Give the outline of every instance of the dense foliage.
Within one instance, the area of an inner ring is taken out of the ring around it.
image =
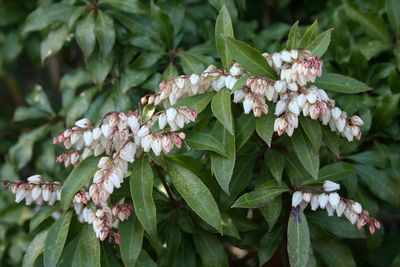
[[[399,232],[400,180],[400,161],[398,104],[400,97],[400,1],[276,1],[212,0],[208,1],[68,0],[58,2],[49,1],[6,1],[0,3],[2,31],[0,35],[1,114],[0,119],[0,176],[4,186],[13,189],[0,195],[0,266],[7,266],[220,266],[289,266],[400,266]],[[294,61],[317,70],[304,81],[294,70]],[[46,202],[40,207],[14,203],[15,200]],[[96,171],[110,171],[112,178],[104,180]],[[272,84],[272,94],[263,91],[263,101],[256,97],[260,88],[267,91]],[[68,152],[53,141],[69,148],[74,143],[78,150]],[[343,207],[344,217],[329,216]],[[91,185],[92,178],[102,181],[101,188]],[[286,99],[287,95],[304,104],[295,105]],[[120,139],[108,143],[109,131]],[[311,83],[327,92],[313,91]],[[282,114],[298,114],[288,120]],[[285,89],[276,81],[286,80]],[[366,222],[372,226],[360,230]],[[306,102],[314,107],[303,108]]]

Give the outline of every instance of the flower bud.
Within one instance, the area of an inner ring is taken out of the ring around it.
[[[340,189],[340,185],[336,183],[329,180],[326,180],[323,184],[323,190],[326,192],[330,192],[335,191]]]
[[[87,129],[91,124],[91,123],[87,118],[83,118],[83,119],[76,121],[75,124],[76,126],[81,128],[83,129]]]
[[[303,199],[302,193],[301,191],[297,191],[293,193],[292,198],[292,205],[293,207],[297,207],[302,201]]]

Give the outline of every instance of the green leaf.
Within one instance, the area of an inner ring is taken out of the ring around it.
[[[230,37],[226,37],[226,41],[228,46],[229,53],[231,54],[235,61],[237,61],[245,69],[253,74],[264,77],[268,77],[272,79],[276,79],[276,74],[275,72],[265,59],[257,50],[246,44]]]
[[[326,127],[324,127],[322,128],[323,140],[324,144],[335,154],[336,158],[340,158],[340,154],[339,137],[337,133],[332,131]]]
[[[260,211],[264,217],[268,224],[269,233],[273,229],[281,213],[282,207],[282,195],[278,196],[268,203],[268,205],[259,208]]]
[[[216,137],[221,141],[227,152],[228,158],[215,153],[210,153],[211,164],[211,168],[219,184],[224,191],[229,195],[229,186],[232,176],[236,159],[235,137],[229,133],[227,129],[221,124],[217,121],[212,132],[216,132]]]
[[[152,238],[156,238],[157,234],[157,230],[156,209],[154,202],[152,193],[153,191],[153,172],[151,167],[146,156],[142,156],[134,162],[132,167],[132,171],[130,179],[130,190],[134,205],[135,213],[141,223],[146,231]]]
[[[217,266],[224,267],[224,266],[229,267],[228,259],[223,246],[221,242],[217,237],[206,232],[202,232],[202,233],[195,235],[193,238],[195,246],[197,252],[200,256],[202,263],[203,267],[213,267]]]
[[[375,195],[381,199],[386,201],[396,206],[400,206],[400,196],[398,193],[400,189],[400,182],[395,180],[388,176],[388,175],[385,171],[379,170],[373,167],[365,165],[357,165],[356,168],[358,172],[358,175],[361,179]]]
[[[102,53],[103,57],[107,57],[111,51],[114,45],[115,41],[115,31],[114,24],[113,20],[105,13],[100,11],[97,14],[96,18],[95,29],[95,34],[97,39],[99,43],[100,49]]]
[[[298,27],[299,21],[296,21],[291,28],[289,32],[286,47],[289,50],[294,49],[298,49],[299,47],[300,39],[300,35]]]
[[[95,24],[94,21],[94,16],[93,12],[90,12],[89,14],[78,22],[75,33],[75,37],[78,44],[82,50],[83,53],[86,60],[90,57],[93,52],[95,48],[96,40],[94,29]]]
[[[46,58],[57,53],[62,47],[66,40],[68,39],[69,33],[67,26],[63,25],[65,26],[61,26],[55,30],[51,31],[44,40],[41,44],[41,57],[42,63],[44,62]]]
[[[396,0],[386,0],[386,12],[388,16],[388,18],[393,30],[395,31],[397,37],[399,37],[400,35],[400,1]]]
[[[313,53],[315,56],[320,57],[325,53],[329,46],[331,38],[331,32],[332,30],[330,29],[318,35],[313,41],[308,44],[305,48]]]
[[[281,186],[268,184],[265,186],[263,186],[249,193],[246,193],[236,200],[232,207],[239,208],[258,208],[266,205],[272,200],[276,197],[290,190],[285,186]]]
[[[74,168],[67,178],[62,188],[61,193],[61,201],[60,199],[61,207],[65,210],[67,210],[73,198],[75,193],[79,191],[84,185],[88,183],[98,169],[97,166],[98,162],[98,158],[91,157],[86,159],[77,166],[79,167]]]
[[[274,124],[275,118],[272,112],[269,112],[268,115],[263,115],[260,117],[256,118],[256,131],[257,133],[264,141],[270,148],[271,144],[272,138],[274,131]],[[271,105],[269,110],[273,110],[274,109]]]
[[[35,237],[30,243],[25,252],[22,264],[22,267],[33,267],[35,264],[35,262],[39,255],[43,252],[45,245],[46,238],[49,232],[48,230],[44,230],[35,236]]]
[[[283,230],[284,230],[282,226],[279,227],[270,232],[265,234],[262,238],[260,242],[260,249],[258,254],[260,265],[261,266],[266,263],[270,260],[281,243],[282,243],[283,239]]]
[[[337,162],[327,165],[320,169],[318,179],[316,180],[310,180],[303,183],[304,184],[318,184],[322,183],[326,180],[335,181],[339,181],[351,175],[355,174],[355,170],[353,166],[353,165],[350,164],[345,162]]]
[[[228,130],[230,134],[234,135],[234,130],[233,119],[231,109],[231,101],[230,92],[227,88],[223,88],[214,96],[211,102],[211,109],[214,115],[219,122]]]
[[[313,40],[317,35],[318,31],[318,20],[315,20],[311,26],[307,29],[302,38],[300,42],[300,47],[304,47],[304,48],[308,46]]]
[[[349,248],[338,241],[331,240],[329,241],[313,241],[313,248],[321,257],[328,267],[353,267],[357,266],[354,260],[351,252]]]
[[[187,106],[193,108],[197,111],[197,114],[201,113],[208,105],[211,101],[215,94],[215,92],[209,92],[207,93],[201,94],[182,99],[175,104],[174,107],[185,106]]]
[[[217,204],[213,198],[211,193],[201,180],[193,172],[186,168],[182,166],[168,162],[167,169],[168,173],[171,175],[173,184],[179,193],[187,203],[192,210],[202,219],[211,226],[219,232],[222,233],[221,216]]]
[[[398,105],[400,100],[400,94],[394,94],[396,95],[391,95],[385,96],[379,101],[374,112],[373,118],[373,129],[375,130],[379,130],[384,129],[388,126],[391,125],[396,116],[397,112]]]
[[[307,118],[303,116],[300,116],[300,122],[301,126],[309,140],[312,144],[316,152],[318,153],[321,145],[322,139],[322,133],[321,129],[320,124],[319,122],[310,118]]]
[[[307,266],[309,256],[310,244],[310,234],[309,229],[306,218],[301,210],[295,219],[291,214],[289,220],[287,232],[288,240],[288,247],[287,245],[288,250],[290,266],[293,267],[300,267]]]
[[[229,215],[225,213],[224,213],[220,215],[222,215],[223,236],[224,235],[225,235],[233,237],[239,240],[241,239],[240,236],[239,232],[235,224],[235,223]]]
[[[56,266],[59,259],[62,253],[64,246],[68,233],[70,222],[72,217],[72,213],[73,212],[69,211],[56,221],[51,227],[46,238],[45,244],[44,255],[44,267],[51,267]]]
[[[141,4],[139,0],[102,0],[101,2],[122,11],[133,14],[139,14],[144,12],[144,8],[142,4]]]
[[[64,3],[56,3],[52,4],[43,5],[38,8],[28,16],[25,22],[25,25],[23,29],[22,34],[27,34],[28,32],[41,30],[51,25],[56,22],[65,20],[69,18],[69,16],[75,11],[76,7],[72,5]]]
[[[136,267],[157,267],[156,263],[153,260],[147,253],[145,250],[142,250],[136,263]]]
[[[301,129],[297,129],[294,134],[292,138],[292,143],[297,156],[297,157],[305,169],[314,179],[318,179],[319,163],[319,155],[315,151],[312,145],[305,136]]]
[[[100,249],[99,240],[96,236],[92,226],[93,225],[85,224],[79,236],[78,242],[76,246],[75,245],[75,250],[72,256],[72,263],[68,266],[81,267],[100,267]]]
[[[31,232],[35,229],[43,222],[53,214],[60,207],[56,206],[43,206],[36,212],[34,214],[30,220],[29,223],[29,232]]]
[[[353,3],[349,0],[343,0],[344,4],[344,8],[349,18],[356,21],[361,24],[362,28],[370,35],[374,38],[377,38],[384,42],[389,43],[391,38],[389,33],[388,28],[383,20],[379,14],[373,13],[367,13],[363,11]]]
[[[327,216],[325,212],[321,211],[317,211],[307,215],[307,220],[309,221],[310,225],[315,224],[323,229],[332,233],[338,237],[341,238],[357,239],[358,238],[365,238],[365,235],[359,230],[358,230],[356,226],[351,224],[347,219],[334,216]]]
[[[224,67],[228,66],[232,60],[232,55],[230,55],[225,38],[228,37],[234,37],[232,22],[228,11],[225,5],[224,5],[220,11],[220,12],[217,18],[215,28],[215,40],[217,51],[222,62]]]
[[[183,69],[185,74],[199,73],[203,72],[205,68],[208,63],[206,58],[204,55],[197,53],[187,51],[189,52],[184,52],[179,54],[179,58]]]
[[[367,85],[353,78],[345,76],[339,74],[327,73],[322,76],[315,81],[315,85],[320,88],[330,91],[347,94],[351,94],[363,92],[372,90]]]
[[[242,114],[236,121],[235,127],[236,139],[236,149],[239,150],[242,146],[246,144],[246,143],[252,135],[256,127],[256,121],[254,116],[250,115]]]
[[[167,50],[169,50],[173,48],[173,37],[174,31],[173,26],[170,19],[168,15],[166,14],[152,1],[150,6],[151,8],[150,13],[152,20],[151,20],[155,30],[159,35],[163,42],[165,43]]]
[[[207,150],[215,152],[226,157],[228,157],[224,146],[218,139],[211,135],[203,132],[198,132],[192,131],[186,135],[185,141],[190,149],[193,150],[198,150],[202,151]]]
[[[229,187],[230,197],[232,201],[236,200],[236,196],[242,191],[243,191],[248,184],[252,176],[255,163],[255,155],[253,154],[251,155],[247,155],[238,157],[236,161],[233,173]]]
[[[277,151],[276,150],[268,149],[265,153],[264,158],[266,166],[267,166],[278,183],[279,184],[281,184],[282,175],[285,164],[285,160],[283,155]]]
[[[101,53],[99,51],[95,51],[90,57],[88,60],[87,65],[90,74],[91,74],[93,82],[101,85],[104,81],[111,69],[113,61],[112,53],[110,53],[107,57],[103,57]]]
[[[132,214],[128,220],[121,223],[119,227],[119,232],[121,237],[121,241],[119,247],[120,247],[121,257],[123,262],[125,266],[135,266],[140,254],[142,247],[143,237],[144,233],[143,228],[141,224],[135,215],[136,214]],[[134,200],[135,205],[138,204]]]

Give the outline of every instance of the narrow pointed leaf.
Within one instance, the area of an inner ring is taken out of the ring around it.
[[[234,129],[232,113],[231,108],[231,101],[230,92],[227,88],[223,88],[214,96],[211,102],[211,109],[214,115],[219,122],[228,130],[230,134],[234,135]]]
[[[135,266],[141,252],[144,232],[143,227],[135,215],[136,214],[132,214],[128,220],[121,223],[119,227],[119,232],[121,237],[121,241],[119,247],[120,247],[121,255],[122,260],[125,266]]]
[[[203,267],[215,267],[213,266],[227,267],[229,266],[228,261],[227,255],[224,250],[224,248],[221,242],[217,237],[206,232],[203,232],[193,237],[194,243],[197,251],[200,256],[202,263]]]
[[[223,66],[227,67],[230,62],[232,61],[232,57],[229,52],[225,38],[228,37],[234,37],[232,23],[228,10],[227,11],[225,4],[220,11],[220,12],[217,18],[215,28],[215,39],[217,51],[221,60],[223,64]]]
[[[268,77],[272,79],[276,79],[276,73],[261,54],[257,50],[246,44],[233,38],[227,37],[226,39],[228,46],[229,51],[233,58],[247,70],[252,73],[259,76]]]
[[[316,179],[318,178],[319,164],[319,155],[315,151],[310,141],[306,138],[305,134],[300,130],[302,129],[297,129],[294,134],[292,138],[292,143],[297,156],[297,157],[307,172],[310,173],[313,178]]]
[[[320,57],[325,53],[329,46],[331,38],[331,31],[333,30],[328,30],[320,34],[311,42],[306,46],[306,49],[312,52],[315,56]]]
[[[341,75],[340,74],[326,73],[321,77],[316,80],[315,85],[322,89],[339,93],[350,94],[358,93],[372,90],[367,85],[353,78]]]
[[[226,157],[228,157],[228,156],[223,145],[218,139],[211,135],[203,132],[191,132],[186,135],[185,141],[189,147],[190,149],[195,150],[203,150],[201,151],[207,150],[215,152]]]
[[[134,162],[132,168],[132,172],[130,180],[130,189],[131,195],[133,200],[135,213],[141,223],[148,234],[154,238],[157,236],[157,230],[156,209],[153,198],[153,172],[146,156],[142,156]]]
[[[44,263],[45,267],[51,267],[56,266],[59,259],[62,253],[68,233],[69,229],[70,222],[72,217],[72,212],[70,211],[66,213],[54,223],[50,229],[45,241],[44,258]]]
[[[167,166],[168,173],[171,175],[173,184],[179,193],[187,203],[192,210],[202,219],[211,226],[219,232],[222,232],[221,217],[217,204],[208,188],[204,184],[193,172],[186,168],[177,164],[173,164],[169,162]]]
[[[243,195],[234,203],[232,207],[239,208],[258,208],[266,205],[267,204],[276,197],[282,194],[283,193],[288,191],[288,188],[283,186],[271,186],[260,189],[256,189],[256,190],[249,193],[247,193]]]
[[[312,144],[316,152],[318,153],[321,145],[322,139],[322,134],[321,127],[319,122],[315,120],[301,116],[300,118],[300,122],[301,126],[309,140]]]
[[[306,218],[301,210],[296,219],[292,214],[289,219],[287,234],[288,238],[288,247],[287,245],[288,250],[290,266],[293,267],[300,267],[307,266],[309,256],[310,244],[310,236],[308,224]]]
[[[302,38],[300,42],[300,47],[307,47],[313,40],[317,35],[318,31],[318,20],[315,20],[313,24],[307,29]]]
[[[90,57],[93,52],[95,48],[96,40],[94,29],[95,24],[94,21],[94,16],[92,12],[91,12],[84,18],[79,21],[76,28],[75,35],[76,40],[82,51],[86,60]]]
[[[102,53],[103,57],[107,57],[111,51],[114,45],[115,41],[115,31],[114,24],[113,20],[105,13],[100,11],[97,14],[96,18],[95,31],[96,37],[99,43],[100,49]]]
[[[28,246],[25,253],[22,264],[22,267],[32,267],[35,265],[35,261],[39,255],[43,252],[45,245],[46,238],[48,234],[49,230],[44,230],[35,236],[35,237]]]
[[[285,165],[285,160],[283,155],[277,151],[276,150],[268,149],[265,154],[264,158],[265,162],[265,164],[269,169],[274,177],[278,183],[279,184],[281,183],[283,170]]]
[[[92,157],[86,159],[77,166],[70,174],[67,178],[62,188],[61,193],[61,206],[65,211],[69,206],[73,198],[75,193],[79,191],[94,175],[98,168],[97,169],[98,158]]]

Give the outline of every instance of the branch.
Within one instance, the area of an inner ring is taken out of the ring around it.
[[[159,165],[157,165],[153,160],[153,165],[164,187],[171,202],[177,209],[181,207],[181,204],[176,198],[173,194],[165,178],[165,176],[161,169]]]

